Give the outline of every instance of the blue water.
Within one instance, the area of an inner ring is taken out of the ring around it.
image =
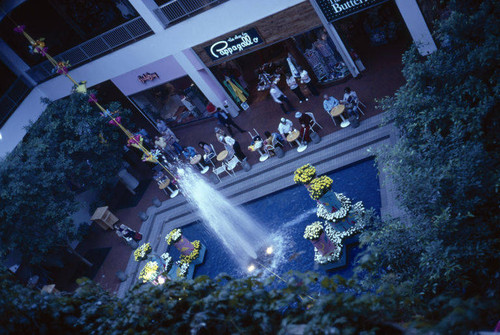
[[[316,216],[316,202],[310,198],[308,193],[304,186],[296,185],[242,205],[248,212],[252,216],[273,234],[279,234],[284,240],[285,248],[281,264],[275,271],[279,273],[284,273],[290,270],[307,271],[316,271],[324,274],[326,271],[314,264],[314,250],[312,244],[303,238],[305,226],[320,219]],[[369,159],[327,174],[333,181],[332,189],[338,193],[343,193],[351,199],[353,203],[362,200],[366,208],[373,208],[379,214],[381,205],[379,185],[377,170],[372,159]],[[197,266],[195,272],[195,276],[206,275],[213,278],[220,273],[224,272],[234,277],[241,277],[246,275],[226,252],[223,246],[202,223],[197,222],[182,228],[184,236],[191,240],[200,240],[207,248],[204,264]],[[348,267],[332,272],[347,277],[351,275],[352,265]],[[348,250],[349,263],[352,263],[359,250],[355,247]],[[175,259],[179,256],[174,248],[170,247],[169,251]]]

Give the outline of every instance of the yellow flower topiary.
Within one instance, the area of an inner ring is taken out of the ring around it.
[[[142,279],[143,282],[146,282],[154,280],[158,275],[158,263],[153,261],[149,261],[140,272],[139,279]]]
[[[331,186],[333,182],[333,180],[327,176],[321,176],[321,177],[314,179],[310,184],[309,190],[310,196],[312,199],[317,200],[320,198],[331,189]]]
[[[199,240],[196,240],[192,242],[194,248],[190,255],[181,255],[180,258],[180,262],[185,263],[190,263],[199,257],[201,246],[201,244]]]
[[[316,175],[316,171],[315,167],[309,164],[307,164],[297,169],[294,174],[294,181],[295,183],[308,184],[314,179]]]
[[[151,252],[152,249],[151,248],[150,243],[147,243],[142,245],[134,251],[135,262],[136,261],[140,261],[144,259],[147,255],[147,254]]]

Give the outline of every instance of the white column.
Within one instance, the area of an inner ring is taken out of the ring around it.
[[[349,70],[352,76],[355,77],[359,74],[359,72],[353,60],[336,30],[332,24],[328,22],[315,0],[311,0],[310,2],[324,26],[329,36],[332,40],[336,48]]]
[[[397,6],[413,39],[418,48],[420,55],[427,55],[437,50],[436,45],[429,30],[416,0],[395,0]]]
[[[129,0],[130,3],[156,34],[163,32],[165,30],[164,26],[160,20],[155,14],[153,10],[157,9],[158,7],[154,1],[155,0]]]
[[[31,83],[31,86],[35,86],[38,84],[25,72],[31,68],[19,57],[15,51],[10,48],[10,47],[4,40],[0,39],[0,58],[3,63],[13,72],[18,76],[21,76],[26,79],[27,83]]]
[[[187,75],[191,78],[198,88],[202,91],[209,101],[213,103],[217,107],[223,107],[226,101],[229,107],[225,109],[234,117],[238,116],[239,108],[229,96],[219,82],[212,73],[199,58],[197,54],[191,49],[187,49],[173,55],[182,68],[186,71]]]

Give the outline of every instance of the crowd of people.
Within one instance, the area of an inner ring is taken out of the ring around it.
[[[182,146],[178,138],[162,119],[157,119],[156,125],[160,134],[154,137],[153,147],[158,150],[171,162],[183,159],[189,163],[198,155],[202,156],[194,165],[199,167],[202,171],[211,164],[215,167],[214,160],[217,155],[213,142],[218,141],[228,153],[228,159],[234,156],[241,162],[247,159],[240,143],[235,135],[235,130],[242,134],[248,132],[238,125],[227,111],[211,104],[213,117],[218,121],[218,126],[214,128],[214,140],[198,141],[198,148],[191,146]],[[284,147],[288,135],[295,131],[299,131],[298,140],[303,143],[311,142],[312,126],[316,123],[312,112],[303,112],[296,110],[287,97],[274,83],[270,89],[270,94],[274,101],[279,104],[285,115],[294,111],[295,123],[299,125],[297,130],[293,121],[285,117],[281,119],[275,131],[266,130],[262,139],[259,134],[252,135],[252,144],[248,150],[252,150],[256,142],[262,142],[266,148]],[[323,96],[323,109],[330,114],[333,108],[340,104],[344,105],[349,117],[360,118],[359,103],[357,93],[346,86],[341,100],[327,94]],[[300,103],[309,100],[303,92],[297,82],[298,79],[288,73],[286,81],[291,90],[297,97]],[[312,83],[306,70],[300,69],[300,82],[306,85],[313,96],[319,96],[319,92]]]

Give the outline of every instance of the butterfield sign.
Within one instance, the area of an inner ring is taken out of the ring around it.
[[[246,31],[216,42],[211,45],[204,48],[207,53],[211,58],[213,60],[218,60],[225,57],[229,56],[247,49],[264,42],[263,40],[255,28],[250,28],[252,29]]]
[[[362,10],[387,1],[388,0],[311,0],[316,2],[325,16],[328,21],[331,22],[352,14]]]

